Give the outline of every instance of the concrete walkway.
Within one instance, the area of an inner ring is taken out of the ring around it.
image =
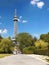
[[[48,64],[41,61],[33,57],[27,56],[29,55],[21,54],[16,54],[18,55],[14,55],[10,56],[0,59],[0,65],[48,65]]]

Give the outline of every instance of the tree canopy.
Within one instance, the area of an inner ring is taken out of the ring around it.
[[[20,33],[19,35],[18,33],[17,40],[19,43],[20,48],[22,51],[24,47],[27,47],[31,45],[32,43],[32,39],[33,39],[31,35],[27,33]]]
[[[0,43],[3,38],[0,34]]]
[[[41,34],[40,36],[40,40],[41,39],[44,41],[49,43],[49,33],[45,34]]]
[[[6,38],[5,40],[5,38],[3,39],[2,40],[0,44],[0,53],[11,53],[12,52],[13,44],[11,40]]]
[[[47,48],[48,44],[49,43],[42,41],[44,40],[39,40],[35,42],[35,47],[41,49]]]

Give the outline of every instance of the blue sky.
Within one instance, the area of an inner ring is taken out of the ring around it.
[[[49,32],[49,0],[0,0],[0,34],[4,37],[13,36],[14,26],[13,18],[14,14],[14,10],[16,9],[17,10],[17,14],[16,14],[18,17],[18,33],[22,32],[26,32],[32,34],[30,35],[39,37],[40,34],[44,34]]]

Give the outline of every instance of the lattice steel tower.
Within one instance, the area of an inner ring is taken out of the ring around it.
[[[15,9],[13,21],[14,21],[14,39],[17,34],[17,26],[18,18],[16,14],[16,9]]]

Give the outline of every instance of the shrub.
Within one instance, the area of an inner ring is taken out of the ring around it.
[[[44,49],[35,49],[35,54],[46,55],[48,55],[48,49],[46,48]]]
[[[28,46],[30,47],[26,47],[23,49],[23,53],[28,54],[33,54],[35,49],[33,46]]]

